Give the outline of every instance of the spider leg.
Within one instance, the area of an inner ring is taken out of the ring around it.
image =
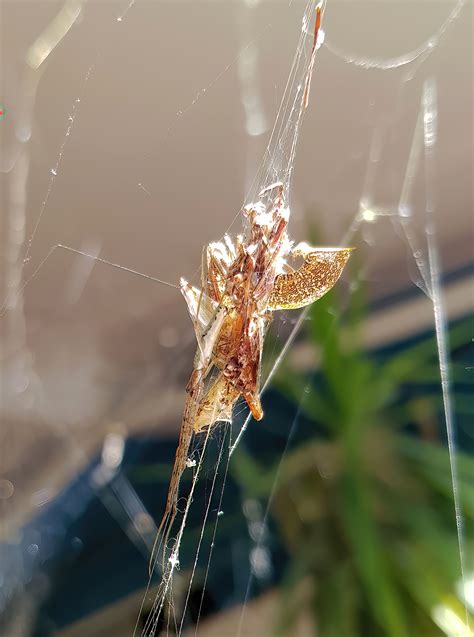
[[[174,288],[179,289],[177,285],[157,278],[152,276],[113,262],[93,254],[62,244],[55,244],[40,262],[32,274],[30,274],[16,292],[11,295],[7,294],[0,308],[0,318],[4,316],[10,305],[14,303],[21,295],[25,289],[30,283],[39,273],[48,260],[52,257],[55,252],[61,250],[78,255],[91,260],[126,272],[133,275],[150,280],[163,285]]]
[[[180,282],[180,289],[186,301],[188,309],[195,331],[197,340],[200,340],[211,322],[217,311],[218,305],[215,301],[202,291],[188,283],[183,277]]]
[[[303,105],[306,110],[309,103],[309,98],[311,82],[312,75],[314,66],[315,58],[318,42],[318,38],[321,25],[323,10],[324,12],[324,3],[320,3],[316,8],[316,12],[315,25],[312,49],[311,52],[311,57],[309,66],[305,81],[305,85],[303,97]]]
[[[164,515],[158,528],[149,563],[149,571],[150,577],[154,569],[160,548],[163,547],[163,563],[170,533],[177,514],[177,506],[180,480],[185,469],[193,433],[193,426],[197,409],[203,393],[203,375],[202,370],[194,369],[187,386],[187,396],[182,419],[181,429],[168,491]]]
[[[260,399],[259,392],[257,391],[253,393],[248,393],[242,394],[251,412],[254,419],[258,421],[262,420],[264,415],[263,410]]]
[[[226,273],[222,263],[214,253],[210,247],[208,247],[207,258],[207,278],[206,282],[209,289],[209,296],[217,302],[221,302],[225,287],[223,282],[225,281]]]
[[[151,575],[154,568],[159,547],[163,546],[163,560],[165,556],[166,547],[173,524],[177,514],[177,507],[180,479],[185,469],[197,415],[204,393],[204,382],[213,366],[213,360],[212,356],[225,316],[225,309],[217,308],[206,332],[199,335],[198,341],[199,345],[196,353],[193,372],[186,388],[187,396],[181,424],[180,435],[171,477],[164,514],[158,529],[150,560],[149,571]]]

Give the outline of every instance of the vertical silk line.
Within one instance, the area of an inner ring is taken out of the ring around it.
[[[430,280],[430,292],[433,308],[443,401],[445,423],[446,427],[454,506],[460,562],[461,577],[464,590],[466,586],[465,541],[462,509],[460,496],[456,447],[455,424],[451,393],[451,386],[449,366],[449,346],[446,317],[440,282],[440,269],[436,238],[434,215],[435,207],[434,197],[435,171],[435,152],[437,140],[437,114],[438,114],[436,85],[434,79],[427,79],[424,84],[421,107],[423,115],[423,138],[426,196],[426,231]],[[470,621],[467,601],[463,595],[463,602],[465,611],[466,625],[470,630]]]

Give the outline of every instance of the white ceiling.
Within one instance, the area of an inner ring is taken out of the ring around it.
[[[66,3],[68,12],[81,8],[77,21],[36,71],[24,62],[31,46],[65,6],[62,1],[1,3],[3,101],[8,113],[0,125],[2,148],[2,248],[4,271],[2,299],[8,280],[13,287],[30,237],[34,234],[28,261],[21,274],[26,282],[55,243],[65,244],[170,282],[196,277],[204,244],[219,238],[235,218],[261,159],[290,68],[301,27],[302,2],[260,1],[169,2],[138,0],[134,3],[92,0]],[[178,427],[193,338],[183,302],[176,290],[57,250],[16,298],[17,307],[2,318],[4,393],[3,462],[8,479],[16,488],[17,503],[27,503],[34,490],[55,488],[98,447],[108,430],[135,431],[148,427]],[[398,205],[425,80],[432,78],[437,88],[439,137],[435,152],[436,176],[433,183],[437,237],[443,265],[453,269],[472,258],[472,5],[469,1],[425,59],[391,70],[365,69],[345,61],[322,46],[318,54],[311,95],[298,148],[293,188],[291,230],[296,240],[306,238],[308,223],[316,224],[325,243],[339,243],[355,218],[361,197],[370,196],[373,205],[389,211]],[[452,2],[345,2],[329,0],[324,25],[328,43],[357,57],[384,60],[415,50],[440,28],[456,4]],[[367,226],[357,244],[373,298],[411,285],[418,273],[407,243],[389,219],[385,217]],[[413,231],[423,244],[424,187],[421,175],[415,175]],[[253,99],[261,134],[254,136],[242,101]],[[369,151],[374,142],[381,148],[378,161],[369,163]],[[369,188],[363,189],[369,164]],[[60,160],[57,176],[50,174]]]

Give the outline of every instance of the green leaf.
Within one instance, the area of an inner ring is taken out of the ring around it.
[[[348,540],[351,546],[351,552],[372,612],[378,623],[388,637],[404,637],[409,635],[400,598],[389,568],[372,512],[370,508],[371,497],[365,481],[362,477],[359,469],[352,465],[342,484],[341,503],[341,511]]]

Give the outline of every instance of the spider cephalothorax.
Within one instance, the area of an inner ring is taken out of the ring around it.
[[[243,306],[251,303],[255,306],[253,311],[265,312],[267,302],[276,276],[282,272],[286,256],[292,248],[286,232],[289,216],[289,210],[281,205],[282,184],[275,184],[272,188],[277,188],[277,195],[267,208],[261,201],[245,207],[243,211],[247,226],[245,236],[239,235],[234,242],[227,234],[221,242],[211,243],[207,250],[207,273],[206,282],[210,299],[242,313]]]

